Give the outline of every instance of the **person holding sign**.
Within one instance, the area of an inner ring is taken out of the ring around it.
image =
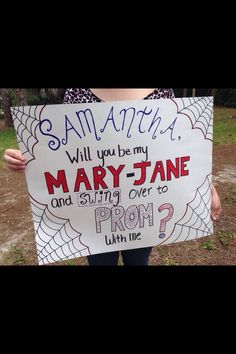
[[[81,103],[104,102],[116,101],[139,100],[145,100],[165,98],[174,98],[174,93],[172,89],[67,89],[65,93],[63,104]],[[144,247],[146,248],[130,249],[121,251],[123,261],[124,265],[148,265],[148,260],[152,250],[152,247]],[[24,171],[26,161],[19,150],[7,149],[4,155],[4,159],[9,169],[13,171]],[[87,256],[89,265],[118,265],[119,251],[110,252],[91,255]],[[219,218],[221,211],[221,203],[217,192],[214,186],[212,184],[212,198],[211,215],[213,220],[217,220]]]

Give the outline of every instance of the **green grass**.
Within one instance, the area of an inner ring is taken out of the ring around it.
[[[66,264],[64,265],[71,266],[75,266],[76,265],[76,261],[73,259],[69,259],[71,260],[68,260],[64,262]]]
[[[236,108],[215,107],[214,112],[214,128],[213,143],[217,145],[228,144],[232,144],[236,143]],[[229,117],[233,117],[234,118],[229,118]]]
[[[176,261],[174,259],[171,255],[170,257],[166,257],[164,260],[164,265],[169,266],[176,266],[180,264]]]
[[[162,257],[167,255],[168,251],[168,249],[163,247],[164,246],[160,247],[162,246],[156,246],[156,249],[159,255],[162,256]]]
[[[230,242],[230,240],[235,239],[236,237],[236,233],[231,231],[221,231],[220,234],[220,241],[223,246],[228,246]]]
[[[9,253],[6,258],[6,263],[4,264],[9,264],[18,265],[25,264],[26,262],[26,260],[24,256],[22,248],[21,248],[16,245],[12,246],[9,252]]]
[[[203,243],[202,243],[201,247],[210,251],[213,251],[217,249],[214,243],[210,238],[209,240]]]
[[[13,128],[6,128],[5,130],[1,131],[0,132],[0,168],[3,167],[4,161],[3,163],[3,159],[4,151],[9,148],[18,149],[19,149],[19,146],[16,137],[15,129]]]
[[[227,197],[226,197],[228,202],[232,203],[236,203],[236,188],[234,187],[230,187],[228,190]]]

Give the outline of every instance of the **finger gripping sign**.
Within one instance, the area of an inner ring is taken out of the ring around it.
[[[11,109],[20,149],[27,161],[26,176],[31,205],[37,248],[39,264],[45,264],[93,254],[152,246],[190,240],[213,234],[213,227],[210,215],[211,203],[212,146],[213,110],[213,97],[186,98],[75,104],[17,107]]]

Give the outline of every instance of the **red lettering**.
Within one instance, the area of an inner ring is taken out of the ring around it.
[[[125,166],[126,165],[120,165],[117,170],[112,166],[107,166],[107,167],[112,174],[113,176],[113,184],[114,188],[117,187],[119,187],[119,176],[121,172]]]
[[[166,162],[167,172],[167,179],[168,181],[171,180],[171,174],[172,172],[175,177],[175,178],[179,178],[179,158],[176,158],[175,161],[175,166],[171,160],[167,160]]]
[[[181,176],[185,176],[189,175],[189,170],[185,170],[186,166],[187,167],[185,162],[190,161],[190,156],[183,156],[185,157],[181,157]]]
[[[106,172],[104,168],[102,167],[93,167],[93,175],[94,185],[94,189],[97,190],[99,189],[99,184],[104,189],[108,188],[106,184],[103,179],[106,175]]]
[[[65,172],[64,170],[60,170],[57,172],[57,176],[56,180],[49,172],[46,172],[44,173],[48,190],[49,194],[54,194],[54,187],[59,188],[61,185],[64,193],[65,193],[69,192]]]
[[[141,176],[139,180],[135,180],[134,183],[134,185],[143,185],[141,184],[145,183],[146,179],[146,167],[151,166],[151,162],[148,161],[148,162],[135,163],[134,166],[134,168],[140,168],[141,170]]]
[[[157,161],[155,165],[154,171],[151,179],[151,183],[154,183],[158,172],[159,174],[160,172],[161,180],[164,181],[165,179],[165,174],[163,165],[162,161]]]
[[[82,168],[77,170],[77,175],[75,184],[74,191],[75,192],[79,191],[80,188],[80,184],[83,183],[85,184],[86,190],[92,190],[92,189],[87,176],[85,171],[84,168]]]

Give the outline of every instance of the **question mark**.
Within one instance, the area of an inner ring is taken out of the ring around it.
[[[158,208],[159,213],[166,209],[170,212],[168,214],[165,218],[161,219],[160,227],[159,232],[160,232],[159,237],[159,238],[163,239],[166,236],[165,231],[166,227],[166,223],[172,218],[174,211],[174,209],[172,205],[168,203],[166,203],[162,205]]]

